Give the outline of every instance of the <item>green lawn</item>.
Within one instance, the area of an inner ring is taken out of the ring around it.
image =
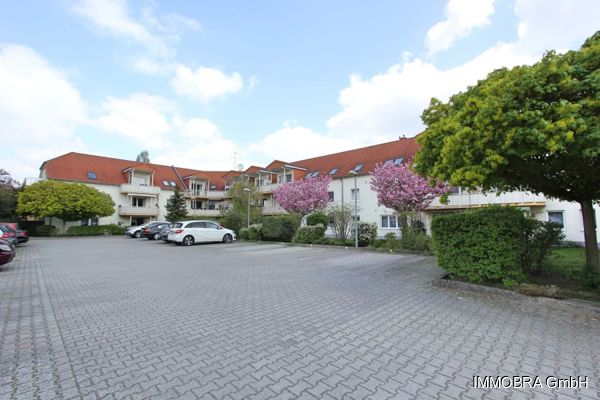
[[[585,249],[582,247],[574,247],[570,248],[560,248],[553,251],[547,262],[547,271],[563,275],[568,278],[579,278],[584,271],[585,267]]]

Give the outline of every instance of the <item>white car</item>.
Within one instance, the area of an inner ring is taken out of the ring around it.
[[[190,221],[179,222],[172,224],[168,237],[168,241],[173,242],[179,245],[191,246],[195,243],[204,242],[219,242],[230,243],[236,239],[234,231],[224,228],[215,222],[206,220],[194,220]]]

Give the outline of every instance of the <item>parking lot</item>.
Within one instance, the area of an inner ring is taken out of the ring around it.
[[[564,306],[556,301],[443,289],[430,284],[442,274],[431,257],[381,254],[351,250],[285,246],[278,244],[212,244],[183,247],[145,240],[104,237],[99,238],[35,239],[19,249],[16,260],[0,270],[0,399],[141,398],[239,399],[296,398],[316,399],[411,398],[425,399],[500,398],[600,398],[600,315],[592,310]],[[473,388],[473,376],[541,376],[544,388]],[[547,388],[544,379],[549,376],[560,378],[588,376],[589,389]]]

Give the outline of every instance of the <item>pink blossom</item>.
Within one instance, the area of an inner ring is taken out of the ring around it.
[[[393,164],[378,164],[372,173],[371,188],[377,192],[379,206],[382,205],[400,212],[417,212],[425,210],[434,198],[442,195],[448,192],[448,185],[438,184],[434,186],[430,186],[428,180],[411,172],[408,165],[404,164],[397,165]]]
[[[308,178],[283,184],[273,191],[273,195],[277,202],[287,211],[291,213],[297,213],[303,216],[308,214],[313,211],[323,209],[327,206],[329,197],[328,194],[328,184],[331,182],[329,176]]]

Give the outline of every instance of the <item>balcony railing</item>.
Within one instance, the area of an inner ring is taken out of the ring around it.
[[[440,203],[439,198],[435,199],[431,204],[429,209],[450,209],[480,207],[487,205],[492,205],[496,204],[501,205],[526,206],[544,206],[546,200],[543,195],[538,195],[527,192],[514,191],[514,192],[503,193],[499,195],[495,193],[474,193],[464,192],[460,194],[449,194],[447,204]]]
[[[280,214],[285,214],[286,212],[284,209],[278,206],[263,206],[262,209],[263,214],[267,215]]]
[[[159,207],[155,206],[149,207],[141,207],[125,205],[121,205],[118,207],[119,215],[128,216],[159,216]]]
[[[200,209],[192,209],[187,211],[189,216],[208,217],[215,217],[220,215],[220,210]]]
[[[133,194],[156,195],[160,193],[161,189],[157,186],[145,186],[130,184],[121,184],[120,189],[120,193]]]
[[[259,192],[268,193],[270,193],[276,188],[281,185],[276,183],[277,184],[271,184],[261,185],[257,187]]]
[[[186,190],[185,192],[185,196],[188,197],[207,197],[207,191],[205,190]]]

